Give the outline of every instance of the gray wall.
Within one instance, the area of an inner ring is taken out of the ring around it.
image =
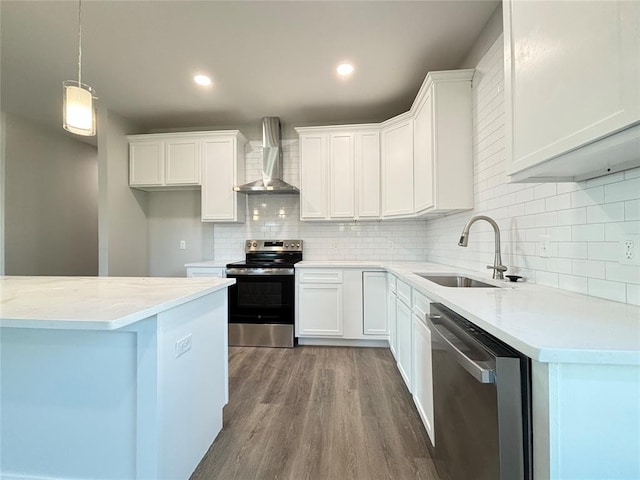
[[[148,224],[149,230],[149,276],[185,276],[184,264],[190,262],[213,258],[213,224],[200,222],[201,196],[199,190],[184,191],[149,192]],[[184,250],[179,249],[179,243],[183,239],[187,245]]]
[[[503,13],[502,4],[499,4],[485,25],[482,31],[461,63],[458,68],[463,69],[476,67],[487,52],[503,32]]]
[[[128,183],[128,143],[126,135],[137,132],[136,125],[104,108],[99,111],[98,126],[99,178],[99,276],[148,276],[148,250],[147,193],[129,188]]]
[[[96,275],[98,268],[97,254],[98,208],[97,201],[98,171],[97,152],[95,147],[73,139],[64,134],[44,129],[15,115],[5,114],[3,147],[5,164],[5,188],[4,209],[5,273],[9,275]]]

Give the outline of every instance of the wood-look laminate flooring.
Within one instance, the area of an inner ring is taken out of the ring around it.
[[[401,480],[410,479],[439,480],[427,447],[428,437],[389,350],[381,348],[362,348],[301,346],[294,349],[229,347],[229,404],[225,407],[223,429],[193,474],[190,480],[306,479],[310,480],[385,479]]]

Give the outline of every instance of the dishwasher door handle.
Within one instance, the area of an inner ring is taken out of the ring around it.
[[[478,361],[471,359],[459,348],[467,345],[460,337],[452,332],[441,322],[436,322],[443,316],[435,314],[427,314],[427,322],[433,335],[437,336],[442,345],[450,351],[455,358],[456,362],[461,366],[480,383],[491,384],[495,384],[495,365],[490,365],[490,362]]]

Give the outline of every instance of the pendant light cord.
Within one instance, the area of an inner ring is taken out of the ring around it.
[[[78,15],[78,81],[79,87],[81,84],[81,71],[82,49],[82,27],[81,18],[82,6],[82,0],[79,0]]]

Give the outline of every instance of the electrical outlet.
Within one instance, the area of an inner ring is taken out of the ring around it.
[[[185,250],[186,248],[186,241],[184,240],[180,240],[179,245],[179,249],[181,250]]]
[[[550,236],[548,235],[540,235],[539,238],[539,257],[543,257],[546,258],[550,257]]]
[[[620,258],[620,263],[631,265],[640,265],[640,236],[626,236],[619,242]]]
[[[394,249],[394,243],[393,241],[389,241],[388,248],[388,249],[392,250],[390,249]]]
[[[191,333],[176,342],[175,347],[175,355],[177,359],[179,357],[191,349],[192,345],[192,335]]]

